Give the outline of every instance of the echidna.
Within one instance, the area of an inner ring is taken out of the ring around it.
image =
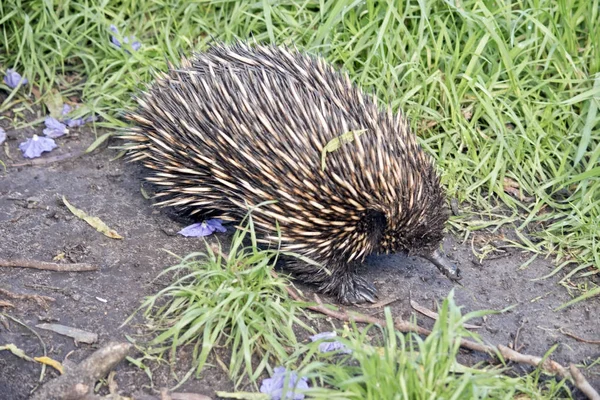
[[[335,296],[343,303],[374,301],[376,291],[370,283],[355,274],[353,267],[371,253],[407,252],[431,260],[449,279],[459,279],[459,272],[438,250],[448,216],[444,193],[431,161],[418,144],[402,114],[380,109],[375,100],[353,84],[347,74],[336,70],[322,59],[287,47],[252,45],[239,42],[232,45],[216,44],[204,52],[183,59],[178,67],[169,63],[169,73],[160,73],[155,84],[137,98],[139,108],[126,116],[136,124],[122,138],[130,141],[128,146],[132,160],[140,160],[151,171],[147,180],[156,184],[161,206],[174,206],[204,217],[209,216],[239,222],[250,209],[267,202],[253,211],[253,219],[262,242],[281,240],[281,250],[299,254],[317,262],[318,266],[292,259],[287,260],[286,267],[301,281],[316,284],[321,292]],[[326,154],[324,169],[322,157],[325,146],[341,136],[355,132],[353,140]]]

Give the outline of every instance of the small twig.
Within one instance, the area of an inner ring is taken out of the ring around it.
[[[600,400],[600,396],[585,378],[579,370],[574,364],[570,364],[569,369],[571,375],[575,381],[575,385],[591,400]]]
[[[86,149],[79,150],[55,156],[43,158],[40,158],[32,160],[19,163],[14,163],[9,165],[8,167],[38,166],[43,165],[54,163],[57,163],[68,160],[77,159],[85,154]]]
[[[20,259],[8,260],[0,259],[0,267],[14,267],[29,268],[62,272],[77,272],[94,271],[98,270],[98,267],[84,263],[62,264],[41,261]]]
[[[24,286],[29,288],[36,289],[44,289],[58,292],[60,293],[65,294],[69,291],[67,289],[63,288],[56,287],[44,285],[36,284],[25,284]]]
[[[381,308],[393,303],[402,299],[401,297],[397,297],[395,298],[385,299],[375,303],[367,305],[356,305],[360,308],[369,309],[374,309]]]
[[[423,306],[422,306],[415,301],[411,299],[410,302],[411,307],[416,311],[436,321],[439,319],[439,314]],[[463,326],[468,329],[480,329],[481,327],[482,326],[464,323],[463,322]]]
[[[506,346],[500,344],[497,346],[501,355],[506,359],[515,362],[532,366],[537,367],[542,363],[543,358],[536,356],[522,354]],[[546,359],[541,366],[541,368],[553,374],[557,374],[564,378],[569,376],[567,369],[558,363],[550,359]]]
[[[0,294],[4,295],[11,298],[16,299],[34,300],[36,303],[42,307],[47,308],[48,305],[47,302],[54,302],[55,300],[54,298],[46,296],[33,294],[17,294],[9,291],[5,289],[0,288]]]
[[[524,325],[525,321],[526,320],[521,320],[520,326],[517,329],[516,334],[515,332],[515,337],[513,341],[513,349],[517,351],[519,350],[518,343],[519,336],[520,332]]]
[[[0,307],[13,307],[15,306],[11,303],[6,301],[0,300]]]
[[[161,388],[160,393],[160,400],[172,400],[171,395],[170,397],[169,392],[167,388]]]
[[[593,344],[600,344],[600,340],[591,340],[582,338],[575,335],[567,331],[564,331],[561,327],[560,332],[567,336],[571,337],[576,340],[584,343]]]

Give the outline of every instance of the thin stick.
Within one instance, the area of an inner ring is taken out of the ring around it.
[[[600,344],[600,340],[594,340],[582,338],[575,335],[567,331],[560,329],[561,333],[574,339],[581,342],[590,344],[594,344],[598,345]]]
[[[84,263],[62,264],[53,263],[41,261],[20,259],[8,260],[0,259],[0,267],[13,267],[30,268],[42,270],[46,270],[62,272],[77,272],[94,271],[98,270],[98,267]]]
[[[585,378],[579,370],[574,364],[570,364],[569,370],[575,382],[576,387],[580,390],[591,400],[600,400],[600,396]]]
[[[55,300],[54,298],[42,295],[20,294],[13,293],[5,289],[0,288],[0,294],[4,295],[11,298],[16,299],[34,300],[36,303],[42,307],[47,308],[47,302],[54,302]]]
[[[10,164],[9,167],[35,166],[43,165],[79,158],[85,154],[86,149],[82,149],[80,150],[71,152],[55,156],[43,158],[36,159],[24,162]]]
[[[488,354],[493,357],[499,353],[504,359],[518,363],[530,365],[536,367],[541,366],[542,369],[553,374],[557,374],[563,378],[569,378],[573,379],[575,386],[579,389],[591,400],[600,400],[600,396],[589,383],[580,371],[575,368],[575,373],[572,365],[569,370],[551,359],[547,359],[542,363],[542,358],[530,355],[525,355],[500,344],[496,347],[478,343],[465,339],[461,339],[460,346],[463,348]],[[334,310],[324,305],[319,297],[315,293],[314,297],[317,305],[307,305],[306,308],[342,321],[375,324],[381,326],[385,326],[385,320],[355,312],[350,312],[340,307]],[[404,333],[413,332],[423,335],[430,335],[431,331],[399,318],[394,319],[394,325],[397,330]],[[306,300],[298,293],[291,283],[286,289],[291,298],[297,301],[306,303]],[[272,276],[279,277],[275,271],[271,271]]]
[[[375,303],[367,305],[356,305],[360,308],[371,309],[375,309],[382,308],[397,301],[401,300],[401,297],[399,297],[395,298],[385,299]]]
[[[6,301],[0,300],[0,307],[13,307],[15,306],[11,303]]]

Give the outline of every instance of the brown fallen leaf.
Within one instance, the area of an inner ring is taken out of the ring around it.
[[[503,190],[510,195],[522,201],[529,202],[533,201],[535,198],[531,196],[523,196],[521,192],[519,183],[510,178],[505,177],[503,180]]]
[[[99,339],[97,334],[66,326],[57,324],[47,324],[45,323],[36,325],[37,328],[42,329],[49,330],[59,334],[73,338],[75,342],[82,343],[93,344]]]
[[[43,364],[48,365],[59,371],[61,375],[65,372],[61,363],[53,359],[46,356],[42,356],[44,357],[35,357],[34,360],[38,362]]]
[[[117,239],[124,239],[114,230],[109,228],[100,218],[96,217],[89,216],[82,210],[76,208],[69,203],[63,195],[63,202],[71,212],[77,217],[83,220],[93,227],[99,232],[110,238]]]
[[[463,109],[462,112],[463,117],[468,121],[471,121],[471,119],[473,115],[473,106],[471,103],[471,105]]]
[[[36,101],[36,102],[40,100],[41,96],[41,94],[38,86],[36,85],[31,85],[31,90],[33,94]]]

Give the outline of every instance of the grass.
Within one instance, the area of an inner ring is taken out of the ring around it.
[[[402,334],[394,330],[393,318],[389,309],[385,308],[386,327],[372,327],[360,330],[355,326],[345,332],[346,337],[336,339],[351,351],[351,355],[319,354],[318,343],[312,343],[299,350],[305,361],[302,367],[302,373],[313,378],[313,384],[307,395],[325,399],[482,399],[512,399],[516,398],[543,399],[571,398],[570,392],[563,382],[552,380],[544,381],[539,369],[524,377],[510,377],[506,375],[507,368],[479,365],[475,368],[462,365],[457,360],[460,338],[479,340],[478,335],[465,329],[462,324],[475,316],[482,316],[485,312],[475,312],[462,316],[460,309],[454,302],[452,292],[440,306],[440,314],[431,334],[424,340],[416,334]]]
[[[147,344],[150,353],[163,353],[169,349],[172,365],[177,361],[177,350],[180,346],[193,345],[193,368],[179,381],[182,385],[195,369],[197,378],[206,364],[208,356],[217,349],[226,349],[229,362],[227,369],[231,378],[238,384],[247,377],[255,381],[270,363],[284,361],[289,357],[286,348],[294,347],[297,342],[293,327],[313,330],[298,318],[301,313],[298,303],[289,299],[285,288],[287,281],[283,278],[271,276],[271,271],[277,260],[277,251],[258,250],[251,216],[249,216],[246,226],[236,231],[227,255],[219,249],[213,250],[207,243],[205,252],[191,254],[180,260],[180,263],[163,271],[160,275],[176,273],[177,279],[171,284],[143,302],[141,308],[157,336]]]
[[[475,213],[493,221],[484,225],[465,217],[452,219],[451,228],[468,237],[480,230],[506,225],[517,227],[521,237],[517,245],[542,255],[553,254],[559,270],[572,263],[582,270],[600,266],[600,133],[597,110],[600,93],[600,51],[593,41],[600,36],[600,0],[442,1],[273,1],[241,2],[228,0],[183,2],[172,0],[130,0],[118,2],[104,0],[79,2],[21,1],[0,4],[0,65],[4,68],[14,67],[40,87],[43,94],[58,87],[64,96],[80,95],[86,105],[105,118],[103,125],[111,128],[124,125],[119,118],[125,108],[132,106],[131,94],[152,79],[152,71],[165,67],[165,56],[176,60],[178,52],[204,48],[212,37],[227,41],[252,35],[257,42],[294,43],[299,47],[320,54],[349,71],[354,81],[384,101],[404,110],[427,151],[435,157],[450,195],[463,202],[465,215]],[[115,24],[124,36],[134,35],[143,43],[140,51],[128,53],[110,44],[109,24]],[[21,102],[14,93],[0,107],[1,112]]]

